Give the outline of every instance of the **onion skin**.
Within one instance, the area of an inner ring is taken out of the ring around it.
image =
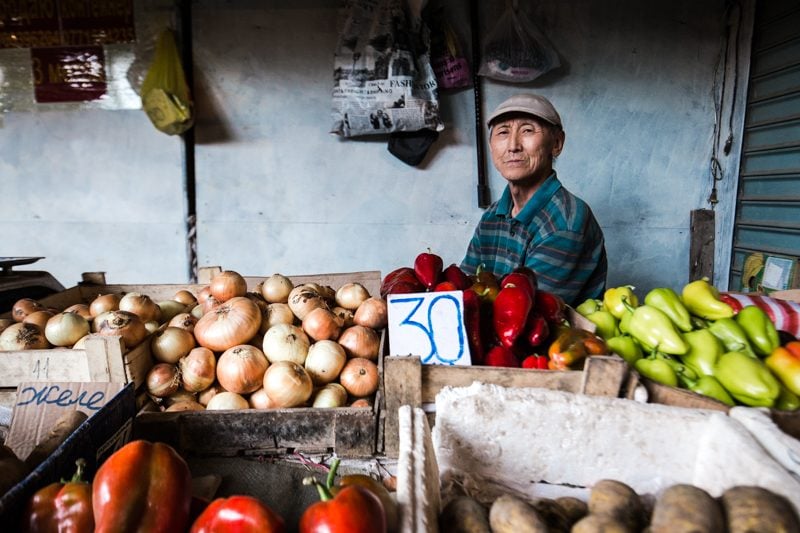
[[[286,408],[304,405],[309,399],[313,392],[313,385],[310,377],[302,366],[290,361],[278,361],[270,366],[264,376],[264,388],[267,395],[274,403],[276,408]]]
[[[226,390],[240,394],[246,394],[254,392],[262,387],[265,373],[269,366],[269,362],[260,349],[250,345],[239,345],[226,350],[219,358],[216,367],[217,380]]]
[[[90,325],[87,319],[77,313],[67,312],[62,312],[53,316],[48,320],[44,330],[47,340],[54,346],[65,347],[72,346],[79,340],[90,332]]]
[[[200,392],[205,390],[212,386],[216,378],[216,356],[212,351],[204,347],[195,347],[187,355],[179,360],[178,365],[181,372],[181,379],[182,385],[188,392]]]
[[[11,317],[17,322],[21,322],[31,313],[37,311],[43,310],[46,308],[37,301],[30,298],[22,298],[14,302],[16,303],[12,306]]]
[[[257,334],[261,323],[261,313],[257,305],[246,297],[234,297],[203,315],[195,325],[194,333],[199,345],[204,346],[216,352],[221,352],[238,345],[245,344]]]
[[[372,395],[377,391],[379,383],[379,373],[377,365],[368,359],[362,358],[353,358],[348,360],[341,372],[338,380],[351,396],[358,397],[364,397]]]
[[[14,351],[40,349],[45,349],[50,347],[43,330],[34,324],[20,322],[10,325],[0,333],[0,350],[5,351]]]
[[[104,335],[117,335],[121,336],[126,348],[130,350],[142,342],[147,337],[148,332],[142,320],[136,314],[121,310],[111,311],[98,318],[97,333]]]
[[[121,295],[115,293],[99,295],[90,303],[89,307],[92,317],[96,317],[105,312],[117,310],[119,309],[119,303],[121,299]]]
[[[380,335],[374,330],[365,326],[354,325],[341,333],[338,341],[344,348],[349,359],[355,357],[368,359],[373,361],[377,360],[380,350]]]
[[[384,299],[377,297],[370,297],[362,302],[357,309],[354,315],[353,320],[354,324],[371,328],[375,330],[380,330],[386,328],[388,324],[388,315],[387,304]]]
[[[206,406],[206,410],[235,410],[248,409],[249,405],[246,399],[242,396],[236,393],[226,391],[217,394],[213,396]]]
[[[219,301],[223,303],[235,297],[243,297],[247,292],[247,284],[245,279],[238,272],[227,270],[219,273],[213,276],[210,282],[209,287],[210,294]]]

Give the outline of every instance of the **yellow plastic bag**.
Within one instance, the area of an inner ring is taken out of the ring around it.
[[[173,32],[166,28],[159,36],[156,46],[154,59],[142,84],[141,91],[142,106],[155,127],[161,131],[170,135],[182,134],[193,125],[193,113],[190,93],[175,42]]]

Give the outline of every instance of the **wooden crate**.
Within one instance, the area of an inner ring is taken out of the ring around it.
[[[474,381],[510,387],[531,387],[594,395],[615,397],[628,395],[627,377],[629,368],[622,358],[614,356],[597,356],[588,358],[583,370],[560,371],[474,366],[422,365],[419,356],[386,356],[384,360],[383,385],[383,397],[385,404],[382,434],[385,454],[390,457],[397,457],[399,444],[398,423],[398,410],[400,406],[422,407],[434,403],[436,394],[444,387],[470,386]],[[435,412],[429,414],[431,425],[435,422]]]

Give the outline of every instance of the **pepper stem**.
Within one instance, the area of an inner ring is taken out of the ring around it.
[[[326,486],[322,484],[319,480],[314,477],[306,477],[302,481],[303,485],[313,485],[317,488],[321,501],[330,501],[333,497],[331,493]]]
[[[335,457],[332,462],[332,464],[328,473],[326,481],[326,488],[329,490],[333,489],[335,477],[341,460],[337,457]]]

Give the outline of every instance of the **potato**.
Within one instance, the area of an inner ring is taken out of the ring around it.
[[[489,511],[484,506],[474,499],[468,496],[458,496],[451,500],[446,504],[439,517],[439,530],[443,533],[491,533],[489,521]]]
[[[506,494],[496,499],[491,506],[489,514],[490,524],[492,533],[548,533],[549,529],[543,517],[528,503],[514,496]]]
[[[29,471],[24,462],[18,458],[11,448],[4,445],[0,445],[0,498],[9,490],[25,478]]]
[[[560,497],[555,500],[566,513],[570,526],[571,526],[588,514],[588,507],[586,502],[574,497],[564,496],[566,497]]]
[[[600,515],[589,514],[577,522],[572,528],[570,533],[637,533],[639,529],[632,529],[624,523],[617,520],[611,516],[606,514]]]
[[[556,500],[545,498],[540,498],[532,503],[533,507],[537,512],[545,521],[552,533],[569,533],[570,527],[575,522],[570,520],[569,516],[565,510]]]
[[[72,433],[76,429],[88,418],[88,415],[78,410],[74,410],[66,412],[60,416],[43,440],[38,443],[25,460],[25,464],[32,470],[49,457]]]
[[[637,531],[643,528],[645,520],[643,505],[638,495],[631,487],[624,483],[616,480],[600,480],[591,488],[588,504],[589,515],[606,515],[625,525],[630,529]]]
[[[666,489],[657,497],[650,525],[650,533],[667,533],[671,532],[680,533],[723,533],[726,527],[720,504],[704,490],[696,486],[685,484],[677,484]]]
[[[790,502],[783,496],[774,493],[762,487],[750,486],[738,486],[726,490],[720,498],[724,509],[729,533],[736,533],[757,532],[761,533],[782,532],[795,532],[800,531],[800,521]]]

